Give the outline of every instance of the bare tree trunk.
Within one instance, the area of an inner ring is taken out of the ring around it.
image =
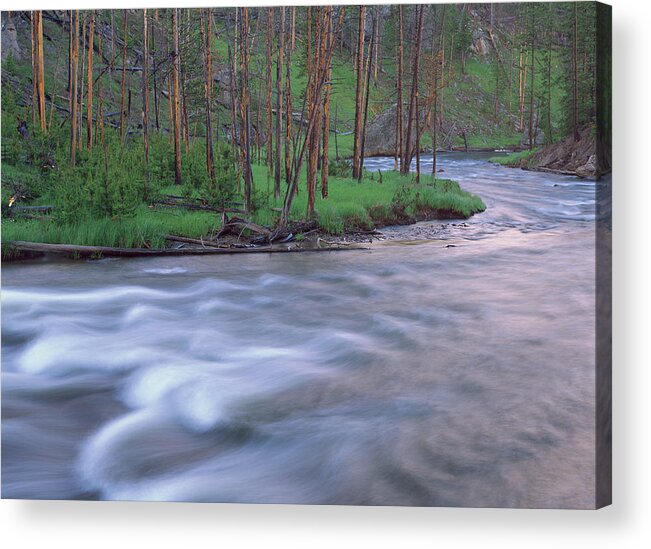
[[[172,66],[172,83],[173,103],[172,107],[174,134],[175,178],[175,183],[178,185],[182,184],[181,162],[180,133],[179,83],[180,61],[179,56],[180,44],[179,36],[178,7],[172,10],[172,23],[173,45],[172,57],[173,61]]]
[[[438,125],[438,119],[436,115],[437,111],[438,90],[439,83],[438,83],[440,68],[440,58],[438,54],[435,56],[434,67],[434,82],[433,109],[434,114],[432,122],[432,152],[433,156],[432,167],[432,175],[435,176],[437,168],[437,147]]]
[[[580,139],[578,125],[579,127],[578,116],[578,20],[577,4],[573,3],[573,35],[572,58],[572,123],[573,137],[576,142]]]
[[[296,27],[296,6],[292,6],[291,11],[292,9],[291,28],[291,47],[292,53],[295,49],[295,45]]]
[[[276,81],[276,138],[275,149],[276,153],[275,158],[274,183],[274,198],[280,198],[281,194],[280,184],[281,180],[282,165],[281,161],[282,145],[281,139],[283,122],[283,88],[282,84],[283,68],[284,46],[285,22],[285,17],[286,7],[280,7],[281,12],[280,29],[278,40],[277,66]]]
[[[409,109],[408,113],[406,142],[404,152],[403,162],[401,168],[401,173],[408,174],[413,152],[412,146],[414,117],[418,115],[417,108],[418,82],[420,55],[420,46],[422,31],[423,16],[424,10],[422,5],[416,5],[417,14],[417,18],[415,34],[415,40],[412,55],[412,77]],[[415,121],[418,128],[418,117]]]
[[[313,112],[308,111],[310,117],[314,116],[316,121],[321,122],[321,99],[320,92],[316,91],[319,86],[319,78],[324,77],[323,64],[324,59],[323,22],[323,7],[316,7],[315,26],[315,44],[312,63],[312,78],[308,83],[310,102],[311,108]],[[319,141],[319,131],[320,123],[314,123],[308,135],[307,146],[308,161],[306,182],[307,196],[307,205],[306,218],[310,219],[314,213],[314,209],[316,192],[316,182]]]
[[[143,135],[144,157],[146,165],[149,159],[149,138],[148,134],[149,124],[149,86],[148,82],[149,60],[149,43],[147,9],[143,9],[143,60],[142,83],[142,109],[143,131]]]
[[[77,106],[78,92],[78,61],[79,39],[79,12],[76,10],[70,10],[70,64],[71,84],[69,92],[69,105],[71,117],[70,159],[72,166],[75,166],[76,159],[77,137],[77,116],[78,110]]]
[[[273,173],[273,124],[272,91],[273,86],[272,79],[272,58],[273,38],[274,8],[270,7],[267,14],[266,60],[266,126],[267,130],[266,149],[266,163],[269,168],[269,172]]]
[[[401,169],[403,154],[403,99],[402,90],[403,68],[403,5],[398,5],[399,15],[399,29],[397,49],[396,78],[397,101],[396,108],[396,134],[394,164],[394,170]]]
[[[292,112],[291,75],[291,55],[294,45],[292,42],[292,48],[287,51],[286,56],[285,94],[286,105],[285,110],[285,180],[288,185],[291,177],[291,156],[292,134]],[[292,7],[292,40],[295,29],[295,7]]]
[[[377,87],[377,83],[379,66],[379,48],[377,47],[379,39],[379,11],[377,5],[375,8],[375,18],[374,25],[373,40],[376,46],[374,54],[373,73],[373,81],[375,86]]]
[[[243,167],[245,208],[248,213],[252,210],[252,188],[253,184],[251,168],[250,153],[250,103],[249,80],[249,8],[243,6],[240,24],[241,28],[241,94],[241,103],[240,107],[242,120],[243,154]]]
[[[34,112],[38,114],[38,120],[42,132],[45,133],[47,129],[47,124],[45,110],[44,75],[43,44],[42,11],[33,11],[31,15],[32,27],[32,54],[33,76],[33,90]],[[36,125],[36,120],[33,124]]]
[[[213,189],[215,188],[215,179],[213,149],[212,120],[212,87],[213,83],[212,70],[211,40],[212,28],[210,12],[210,8],[204,8],[200,10],[202,47],[203,51],[204,71],[205,118],[206,132],[206,166],[208,175]],[[206,17],[206,11],[209,15]],[[220,189],[220,196],[222,194]]]
[[[103,108],[102,83],[102,72],[100,72],[97,81],[98,109],[97,124],[95,139],[97,143],[97,133],[99,133],[99,138],[101,146],[105,150],[105,136],[104,131]],[[100,59],[103,57],[103,46],[102,33],[98,33],[98,51]],[[101,25],[102,12],[100,11],[98,15],[98,23]]]
[[[375,44],[375,34],[372,34],[370,46],[368,51],[367,64],[367,69],[365,85],[365,93],[364,106],[363,123],[361,131],[360,160],[358,179],[361,182],[363,174],[365,149],[365,145],[366,127],[368,115],[368,108],[370,92],[371,70],[371,65]],[[377,21],[377,13],[375,16],[376,21],[374,23]]]
[[[529,124],[529,148],[531,151],[534,147],[535,142],[534,125],[534,105],[535,83],[534,79],[535,69],[535,34],[532,30],[531,45],[531,80],[530,101]],[[535,18],[532,16],[532,28],[535,28]]]
[[[512,95],[513,87],[513,61],[514,63],[513,54],[513,50],[511,46],[510,51],[509,77],[509,112],[508,116],[509,124],[511,124],[512,112],[512,107],[513,99]]]
[[[329,159],[330,101],[332,66],[329,60],[326,70],[327,83],[325,88],[323,112],[323,148],[321,164],[321,192],[323,200],[328,197]],[[325,41],[327,44],[327,48],[333,48],[334,44],[332,14],[333,8],[330,6],[324,9],[327,9],[326,18]]]
[[[87,142],[86,144],[89,151],[92,147],[92,131],[93,117],[92,113],[93,95],[93,58],[94,38],[95,16],[94,10],[91,10],[88,31],[88,42],[87,65]]]
[[[123,50],[121,90],[120,136],[122,141],[124,140],[125,132],[125,101],[126,79],[127,51],[127,32],[128,28],[127,17],[127,10],[123,10]]]
[[[364,40],[365,18],[365,5],[360,5],[359,10],[358,41],[357,52],[357,75],[356,96],[355,103],[356,107],[355,112],[354,138],[353,155],[353,163],[352,167],[354,179],[358,179],[360,175],[360,154],[363,107],[362,98],[363,94],[364,70]]]

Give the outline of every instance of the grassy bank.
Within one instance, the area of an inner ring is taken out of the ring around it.
[[[526,166],[527,161],[540,149],[536,148],[532,150],[526,150],[507,154],[507,155],[491,157],[488,162],[510,167],[519,167]]]
[[[335,235],[440,217],[466,218],[486,208],[480,198],[465,191],[455,181],[436,179],[429,175],[422,175],[418,184],[413,174],[404,178],[395,172],[367,173],[360,183],[348,177],[330,177],[329,196],[326,200],[317,198],[316,217],[318,226],[323,232]],[[2,254],[4,258],[10,257],[7,243],[13,240],[23,240],[36,242],[123,247],[142,247],[159,248],[165,246],[165,235],[172,234],[195,238],[210,237],[220,229],[220,216],[214,212],[190,211],[173,207],[152,207],[141,203],[129,216],[89,217],[72,223],[59,220],[55,212],[51,218],[41,219],[2,218]],[[265,166],[254,165],[254,179],[257,192],[256,208],[250,219],[261,225],[272,227],[277,223],[282,199],[273,199],[273,182]],[[300,193],[294,200],[290,216],[291,221],[305,219],[307,199],[303,179]],[[48,203],[49,197],[45,195],[39,198],[39,203]],[[174,191],[175,187],[162,188],[161,193]],[[8,197],[3,192],[3,203]]]

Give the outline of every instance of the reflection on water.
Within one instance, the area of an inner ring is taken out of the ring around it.
[[[443,173],[484,198],[489,210],[463,223],[442,222],[455,247],[434,240],[417,246],[381,245],[360,253],[176,258],[55,263],[38,261],[3,266],[2,375],[2,497],[137,499],[212,501],[417,505],[591,507],[594,495],[594,183],[489,166],[478,154],[440,157]],[[385,167],[387,160],[365,160],[368,169]]]

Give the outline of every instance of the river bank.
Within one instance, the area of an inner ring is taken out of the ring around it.
[[[571,136],[553,144],[531,150],[518,151],[507,156],[495,157],[490,159],[491,161],[505,166],[527,170],[580,177],[585,179],[596,178],[611,172],[610,158],[604,158],[600,167],[597,155],[597,146],[594,129],[587,126],[579,130],[578,139]]]
[[[86,219],[73,224],[59,222],[54,209],[53,217],[27,218],[3,218],[3,260],[24,258],[26,252],[38,252],[34,246],[11,245],[11,241],[77,246],[80,257],[100,255],[102,251],[81,248],[87,246],[144,250],[141,255],[153,255],[157,249],[163,254],[170,250],[202,250],[207,247],[242,249],[290,243],[295,250],[367,241],[379,228],[440,219],[466,219],[486,208],[479,196],[466,191],[455,181],[422,174],[418,182],[413,175],[404,177],[392,171],[366,171],[361,182],[342,176],[333,176],[330,181],[328,199],[318,203],[313,221],[304,221],[307,196],[301,192],[294,201],[288,225],[280,227],[278,221],[282,200],[270,197],[245,218],[242,213],[228,214],[226,226],[222,226],[219,211],[196,211],[201,201],[199,197],[187,197],[181,205],[169,200],[161,200],[165,205],[139,206],[131,216],[119,218]],[[256,168],[256,180],[262,183],[269,173],[261,166]],[[180,206],[194,206],[192,212]],[[173,188],[162,191],[172,193]],[[71,248],[67,253],[75,254]],[[133,255],[126,251],[123,255]]]

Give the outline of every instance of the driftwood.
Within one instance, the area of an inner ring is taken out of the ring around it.
[[[44,205],[42,206],[12,206],[11,209],[15,211],[35,212],[50,213],[54,207],[50,205]]]
[[[34,253],[57,254],[83,258],[94,257],[135,257],[158,256],[204,255],[215,254],[273,253],[289,253],[335,251],[344,250],[365,250],[369,248],[358,247],[354,248],[333,246],[325,248],[277,247],[223,248],[182,248],[160,249],[134,248],[122,248],[99,246],[88,246],[61,244],[38,243],[22,241],[11,241],[8,246],[17,251]]]
[[[233,217],[224,224],[217,236],[219,238],[228,234],[234,234],[240,237],[245,230],[248,230],[262,236],[267,237],[271,234],[271,230],[247,220],[237,217]]]
[[[173,235],[166,235],[165,240],[172,242],[176,242],[197,245],[204,247],[219,248],[227,248],[228,245],[209,240],[197,239],[192,238]]]

